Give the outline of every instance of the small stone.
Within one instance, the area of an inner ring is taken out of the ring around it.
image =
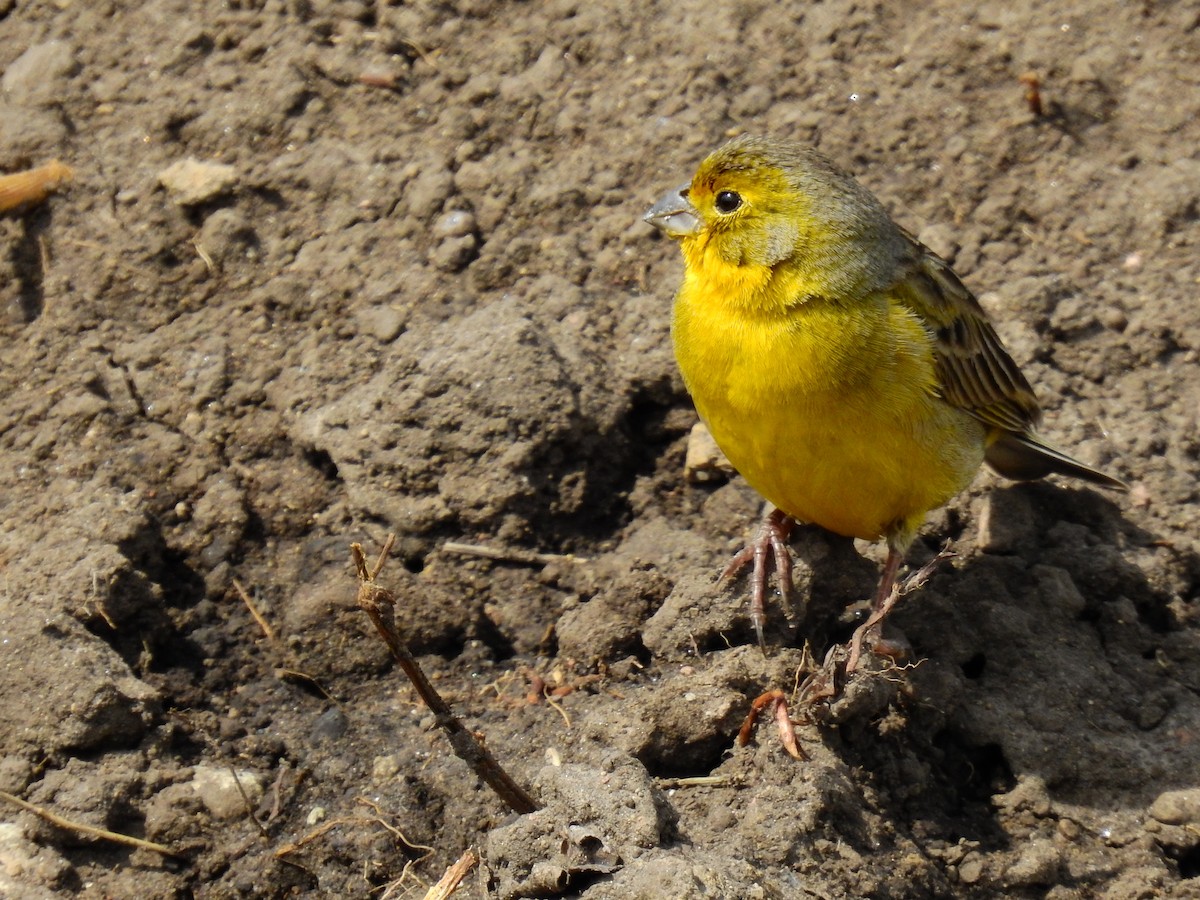
[[[684,468],[684,476],[687,481],[694,483],[704,483],[727,479],[736,472],[716,443],[704,422],[698,422],[693,427],[688,438]]]
[[[458,210],[452,210],[442,215],[433,225],[432,232],[436,237],[443,238],[459,237],[475,233],[477,229],[476,222],[474,215],[468,211]]]
[[[1018,488],[994,490],[985,495],[979,520],[979,547],[987,553],[1012,553],[1028,541],[1034,530],[1034,516],[1031,504],[1023,492]]]
[[[401,760],[397,754],[389,754],[376,757],[373,762],[372,773],[373,780],[377,782],[386,782],[396,777],[401,772]]]
[[[212,766],[195,767],[191,786],[205,807],[214,818],[224,820],[246,815],[247,797],[252,808],[262,799],[264,791],[261,779],[252,771],[240,770],[235,774],[232,769]]]
[[[981,854],[973,852],[967,855],[958,866],[958,876],[960,881],[965,884],[974,884],[980,880],[984,874],[985,860]]]
[[[234,166],[189,158],[175,163],[158,173],[158,181],[171,194],[174,201],[180,206],[192,206],[207,202],[231,191],[238,184]]]
[[[403,311],[389,305],[372,306],[357,309],[354,316],[359,331],[370,335],[381,343],[389,343],[393,341],[403,332],[406,322],[406,316]]]
[[[1071,819],[1067,818],[1062,818],[1057,823],[1057,830],[1059,835],[1065,840],[1070,841],[1074,841],[1078,839],[1081,833],[1081,829],[1078,823]]]
[[[235,209],[217,209],[206,218],[195,243],[207,256],[209,262],[219,268],[230,262],[240,259],[255,260],[259,255],[259,239],[253,227],[243,213]]]
[[[60,103],[64,98],[61,80],[70,77],[78,71],[79,67],[72,46],[64,41],[53,40],[40,44],[32,45],[8,66],[0,80],[0,87],[15,104],[27,105]]]
[[[1004,872],[1003,879],[1006,885],[1014,887],[1020,886],[1049,885],[1056,882],[1061,864],[1061,856],[1059,851],[1050,840],[1034,840],[1023,849],[1018,857]]]
[[[349,723],[347,718],[340,708],[332,707],[316,719],[310,731],[310,741],[315,745],[334,742],[341,738],[347,730]]]
[[[1098,312],[1098,318],[1101,324],[1107,329],[1118,332],[1123,332],[1128,325],[1128,318],[1123,310],[1113,307],[1107,307]]]
[[[459,236],[446,238],[436,247],[430,257],[430,262],[437,268],[442,271],[451,273],[460,271],[476,258],[479,244],[478,238],[473,233]]]
[[[1166,825],[1200,825],[1200,788],[1190,788],[1181,790],[1169,791],[1160,794],[1150,806],[1149,815],[1156,820]]]

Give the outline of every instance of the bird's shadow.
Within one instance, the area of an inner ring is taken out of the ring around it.
[[[1105,810],[1118,806],[1141,810],[1165,789],[1193,784],[1200,765],[1200,743],[1189,737],[1200,732],[1200,634],[1191,624],[1188,592],[1200,567],[1198,555],[1172,546],[1129,521],[1109,495],[1093,490],[1032,483],[998,487],[983,500],[978,547],[967,534],[957,541],[961,558],[904,601],[888,622],[911,643],[913,662],[885,713],[876,706],[839,722],[833,739],[846,762],[881,774],[896,767],[924,773],[924,778],[894,800],[901,821],[924,821],[947,837],[970,836],[994,845],[1005,843],[997,800],[1035,779],[1052,800]],[[803,630],[839,638],[845,617],[821,596],[849,583],[860,597],[876,566],[854,563],[845,544],[834,543],[812,566],[813,598]],[[915,566],[936,552],[953,527],[926,537],[911,559]],[[881,740],[880,722],[893,722]]]

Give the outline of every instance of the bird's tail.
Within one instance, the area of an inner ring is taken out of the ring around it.
[[[1033,433],[1000,432],[991,442],[985,452],[985,462],[1003,477],[1015,480],[1035,480],[1054,473],[1082,479],[1097,485],[1118,490],[1128,490],[1127,484],[1071,457],[1045,442]]]

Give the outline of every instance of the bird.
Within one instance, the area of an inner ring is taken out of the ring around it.
[[[928,512],[942,506],[968,486],[983,463],[1010,480],[1031,480],[1057,473],[1120,491],[1126,483],[1065,454],[1037,434],[1041,408],[1032,387],[1004,346],[980,303],[946,262],[895,222],[879,200],[854,178],[816,150],[784,138],[743,134],[705,157],[689,183],[668,192],[643,217],[680,245],[685,271],[673,304],[671,330],[676,361],[697,411],[731,464],[770,505],[757,536],[724,569],[725,579],[754,563],[751,620],[762,648],[766,571],[773,565],[785,605],[792,585],[788,537],[796,522],[813,523],[839,535],[886,543],[887,555],[870,616],[856,634],[847,671],[856,666],[862,640],[877,637],[879,623],[898,597],[897,575]]]

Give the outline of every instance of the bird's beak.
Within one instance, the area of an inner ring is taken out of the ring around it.
[[[660,229],[671,238],[680,238],[697,234],[703,229],[703,222],[699,214],[688,198],[690,184],[685,184],[666,194],[648,210],[644,217],[644,221]]]

